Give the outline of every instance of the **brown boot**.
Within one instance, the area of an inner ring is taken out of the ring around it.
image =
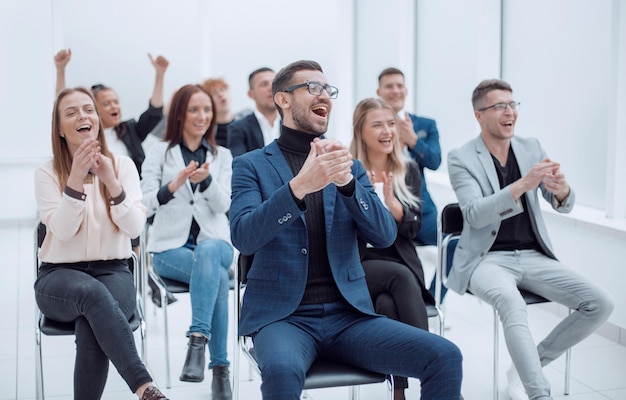
[[[150,386],[145,389],[141,399],[144,400],[169,400],[168,398],[159,391],[159,389],[154,386]]]
[[[229,371],[228,366],[212,366],[213,373],[212,390],[212,400],[232,400],[232,393],[230,385],[229,375]]]

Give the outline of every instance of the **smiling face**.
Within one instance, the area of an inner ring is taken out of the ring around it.
[[[401,111],[404,107],[405,102],[408,91],[405,85],[404,77],[400,74],[389,74],[381,77],[377,91],[377,95],[387,102],[397,112]]]
[[[309,93],[308,88],[305,86],[289,92],[280,92],[275,96],[279,97],[280,105],[283,111],[283,123],[287,126],[300,131],[317,136],[321,135],[327,131],[330,113],[332,109],[332,102],[326,90],[323,90],[321,94],[316,96]],[[318,82],[324,85],[329,84],[321,71],[313,70],[302,70],[295,73],[292,80],[292,85],[301,84],[307,82]]]
[[[205,134],[209,127],[214,115],[211,100],[208,94],[202,91],[199,91],[191,95],[187,106],[183,128],[183,138],[188,145],[191,143],[199,142]]]
[[[99,126],[99,118],[94,104],[90,96],[79,91],[75,91],[62,98],[57,107],[58,125],[59,135],[65,138],[71,154],[86,140],[92,140],[98,138]]]
[[[394,112],[387,108],[379,108],[368,111],[363,124],[361,132],[362,140],[370,157],[377,155],[387,155],[393,153],[394,145],[397,135]]]
[[[475,115],[481,127],[481,134],[485,141],[493,141],[510,140],[514,135],[514,130],[518,114],[517,110],[514,110],[507,106],[503,111],[499,111],[493,108],[490,108],[483,111],[475,111]],[[510,103],[514,101],[512,92],[504,90],[492,90],[485,95],[484,102],[477,108],[484,108],[499,103]]]
[[[105,89],[97,92],[95,98],[97,107],[102,119],[102,122],[104,129],[117,126],[121,121],[121,110],[117,94],[112,89]]]

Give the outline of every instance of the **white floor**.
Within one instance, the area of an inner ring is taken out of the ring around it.
[[[4,255],[0,268],[0,310],[3,322],[0,326],[0,399],[35,399],[34,322],[32,236],[32,222],[0,224],[0,254]],[[564,360],[560,359],[545,369],[551,382],[555,399],[587,400],[626,400],[626,347],[594,334],[573,349],[572,374],[570,396],[563,396],[564,373]],[[487,400],[492,398],[492,312],[490,307],[469,296],[461,296],[451,293],[447,298],[447,328],[445,335],[460,347],[464,355],[464,371],[463,394],[466,400]],[[186,349],[185,332],[189,322],[189,295],[179,295],[179,301],[170,307],[170,334],[172,389],[165,389],[165,379],[163,313],[149,303],[147,308],[148,340],[147,362],[157,384],[172,400],[193,399],[210,399],[210,371],[203,383],[183,383],[178,380]],[[45,393],[48,399],[72,399],[72,376],[74,352],[73,337],[43,337],[43,350]],[[559,310],[552,306],[538,305],[529,307],[530,321],[537,338],[541,338],[558,320]],[[252,400],[261,398],[259,390],[260,379],[255,376],[250,381],[247,363],[243,358],[241,370],[240,389],[241,399]],[[133,399],[133,396],[112,366],[103,399]],[[505,390],[506,383],[505,372],[511,363],[501,338],[500,361],[500,399],[508,399]],[[308,391],[310,399],[343,399],[348,397],[348,388]],[[377,384],[361,388],[361,400],[385,399],[385,384]],[[407,398],[419,399],[419,381],[411,380]],[[234,325],[231,320],[231,336],[235,335]]]

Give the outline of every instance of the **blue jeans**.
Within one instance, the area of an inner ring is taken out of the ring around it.
[[[323,304],[300,305],[294,313],[284,319],[265,326],[252,336],[262,376],[261,390],[264,400],[298,400],[302,391],[306,372],[317,357],[327,357],[376,372],[418,378],[421,382],[421,400],[459,400],[462,377],[462,356],[459,349],[450,341],[421,329],[384,317],[374,317],[362,314],[344,302]]]
[[[132,331],[128,323],[136,308],[136,293],[132,275],[125,260],[113,260],[64,264],[55,264],[43,263],[34,286],[36,302],[43,314],[52,319],[63,322],[75,321],[76,357],[74,371],[74,399],[99,399],[102,395],[107,378],[110,360],[133,392],[152,379],[138,355]]]
[[[208,367],[229,365],[227,358],[228,308],[229,275],[228,271],[234,256],[232,246],[223,240],[215,239],[207,239],[197,244],[195,248],[187,246],[153,254],[153,262],[155,271],[161,276],[189,284],[192,312],[192,320],[187,335],[198,333],[207,337],[211,361]]]
[[[555,260],[533,250],[489,252],[475,270],[470,278],[469,288],[473,294],[495,307],[500,317],[508,350],[528,395],[531,400],[550,398],[550,386],[541,369],[557,358],[568,349],[590,335],[607,320],[613,309],[613,302],[610,295],[604,290]],[[575,311],[564,319],[536,346],[528,325],[526,305],[518,291],[518,287],[531,291],[550,300],[566,306]]]

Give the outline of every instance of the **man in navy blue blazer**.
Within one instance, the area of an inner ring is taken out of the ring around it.
[[[227,147],[231,150],[233,158],[252,150],[264,147],[276,138],[277,138],[280,131],[280,121],[277,117],[278,113],[274,104],[271,87],[275,74],[273,70],[267,67],[261,67],[252,72],[249,76],[249,88],[248,95],[255,103],[255,108],[254,112],[239,120],[232,123],[229,127]]]
[[[262,377],[261,391],[265,400],[300,398],[307,370],[317,357],[325,357],[381,373],[413,377],[421,380],[421,399],[459,399],[462,376],[462,357],[458,348],[446,339],[406,324],[378,315],[374,311],[359,257],[357,235],[377,247],[389,247],[397,235],[395,221],[379,200],[362,165],[351,156],[346,146],[335,140],[324,138],[337,89],[329,85],[319,64],[313,61],[295,61],[279,71],[272,84],[273,98],[283,122],[280,138],[269,145],[235,158],[233,162],[232,197],[230,213],[232,243],[242,254],[254,256],[242,305],[239,335],[252,335]]]

